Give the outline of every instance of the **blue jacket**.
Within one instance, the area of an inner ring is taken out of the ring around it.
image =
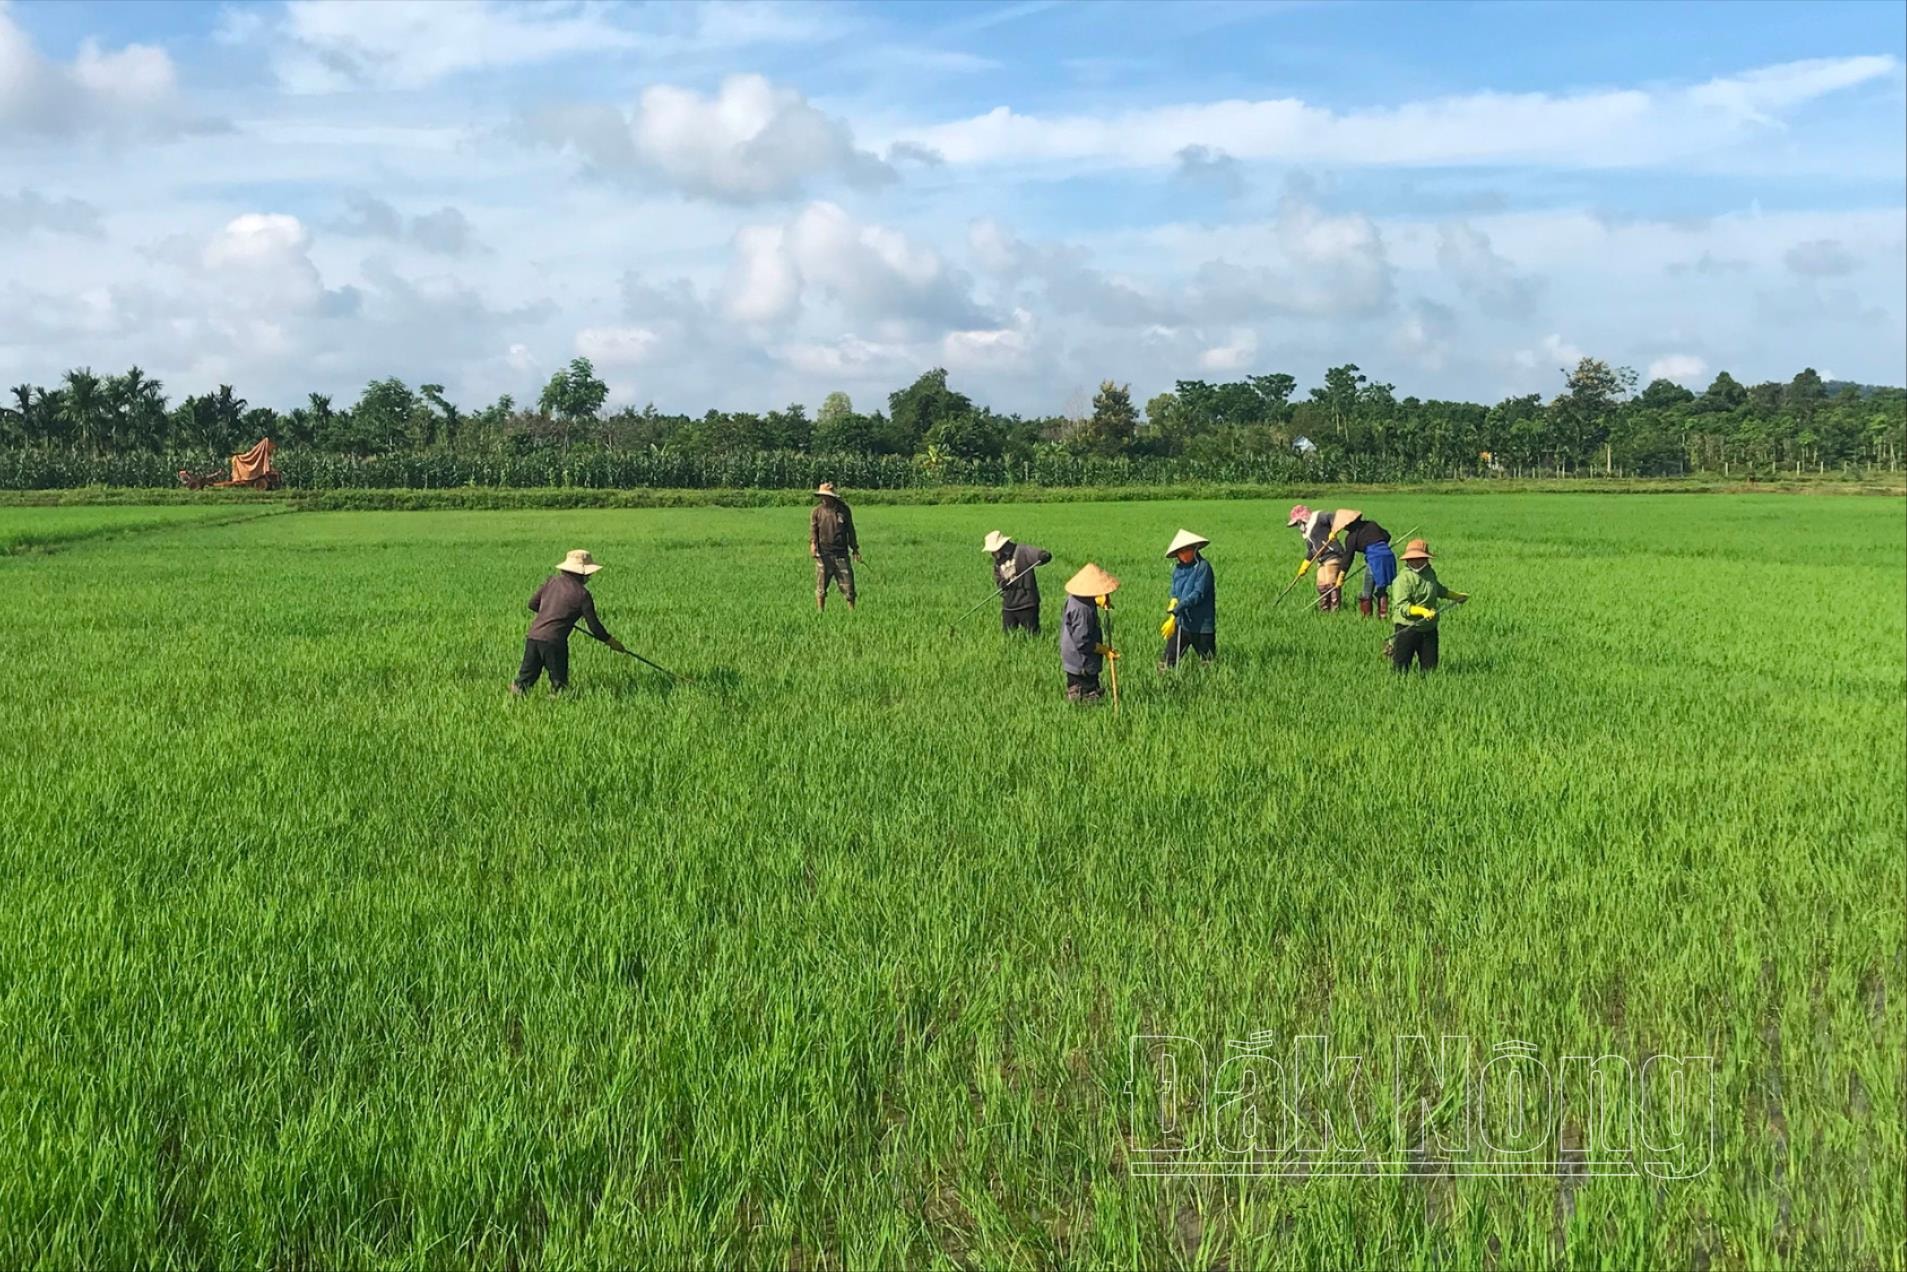
[[[1178,600],[1176,614],[1179,628],[1187,632],[1201,634],[1215,633],[1215,577],[1210,563],[1200,555],[1189,565],[1174,562],[1170,595]]]
[[[1068,594],[1063,612],[1060,645],[1063,672],[1077,675],[1097,675],[1102,671],[1103,656],[1096,651],[1102,642],[1101,625],[1095,599]]]

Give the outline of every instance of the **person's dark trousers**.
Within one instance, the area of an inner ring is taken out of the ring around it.
[[[568,641],[546,641],[526,639],[523,660],[514,682],[515,687],[523,692],[532,687],[544,671],[548,672],[552,692],[561,692],[566,688],[568,679]]]
[[[1035,636],[1040,635],[1040,613],[1036,607],[1016,610],[1002,610],[1002,631],[1009,633],[1019,630]]]
[[[1067,698],[1072,701],[1096,701],[1102,694],[1098,675],[1092,674],[1066,673],[1067,686],[1066,691]]]
[[[1392,661],[1394,672],[1407,673],[1414,655],[1421,670],[1426,672],[1434,670],[1438,663],[1438,632],[1434,629],[1423,629],[1401,628],[1395,632],[1392,641]]]
[[[1162,666],[1175,667],[1186,651],[1195,652],[1203,662],[1210,662],[1216,657],[1215,633],[1194,633],[1179,629],[1166,641],[1161,657]]]

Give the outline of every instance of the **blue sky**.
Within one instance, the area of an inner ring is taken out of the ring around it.
[[[980,399],[1028,413],[1078,409],[1103,377],[1129,382],[1141,400],[1174,381],[1284,370],[1310,385],[1347,360],[1408,393],[1481,399],[1557,390],[1559,365],[1585,353],[1699,386],[1723,368],[1748,381],[1787,377],[1806,363],[1832,376],[1895,383],[1907,380],[1907,7],[1896,4],[942,4],[864,5],[487,3],[0,3],[0,380],[50,382],[70,365],[143,366],[180,394],[231,381],[251,400],[290,406],[312,389],[349,399],[372,377],[442,382],[464,402],[529,396],[569,356],[591,355],[621,401],[686,410],[767,406],[845,389],[866,407],[935,364]]]

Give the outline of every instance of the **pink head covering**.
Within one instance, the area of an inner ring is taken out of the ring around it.
[[[1287,526],[1299,526],[1312,516],[1312,511],[1305,505],[1301,503],[1294,505],[1291,510]]]

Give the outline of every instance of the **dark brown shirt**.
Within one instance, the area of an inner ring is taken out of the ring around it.
[[[559,571],[547,580],[528,601],[528,608],[537,614],[528,632],[528,639],[543,641],[566,641],[579,620],[585,623],[591,635],[605,643],[611,638],[598,619],[590,591],[579,577],[567,571]]]
[[[845,503],[837,499],[825,498],[813,510],[811,516],[811,552],[816,555],[829,555],[836,556],[858,551],[858,543],[851,511]]]

